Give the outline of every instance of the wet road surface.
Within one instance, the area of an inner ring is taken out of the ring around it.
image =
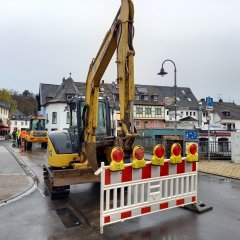
[[[8,240],[23,239],[33,239],[37,240],[46,239],[50,240],[61,239],[99,239],[99,184],[88,184],[72,186],[71,189],[69,199],[52,201],[46,194],[44,187],[42,173],[42,168],[43,162],[46,158],[46,149],[42,149],[38,146],[34,146],[33,153],[23,153],[21,156],[38,177],[40,181],[38,190],[27,196],[15,202],[10,203],[0,208],[0,239]],[[213,211],[201,214],[197,214],[181,208],[174,209],[163,212],[153,214],[139,218],[132,219],[122,223],[117,223],[104,227],[104,232],[103,239],[121,239],[125,240],[140,239],[162,239],[166,240],[189,239],[233,240],[240,240],[240,181],[204,174],[199,174],[199,183],[198,190],[200,199],[214,207]],[[20,150],[15,149],[16,153]]]

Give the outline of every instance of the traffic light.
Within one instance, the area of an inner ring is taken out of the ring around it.
[[[135,146],[133,150],[133,155],[132,168],[137,169],[142,168],[146,166],[146,162],[144,158],[144,151],[143,147],[138,145],[139,146]]]
[[[161,144],[157,144],[159,145],[156,145],[153,151],[153,156],[151,160],[151,164],[154,165],[159,166],[163,166],[164,164],[164,163],[165,147]]]
[[[124,154],[123,149],[119,147],[114,147],[111,152],[111,160],[112,160],[110,164],[110,170],[113,171],[120,171],[124,169],[124,160],[123,162]]]
[[[181,157],[182,148],[180,144],[178,143],[174,143],[171,148],[171,154],[170,161],[168,161],[172,164],[181,163],[182,161],[182,155]]]
[[[190,162],[194,162],[198,161],[198,152],[197,145],[198,144],[194,143],[190,142],[192,143],[188,143],[187,148],[187,154],[186,161]]]

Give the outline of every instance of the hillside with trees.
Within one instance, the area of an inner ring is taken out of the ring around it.
[[[19,93],[16,91],[12,90],[0,89],[0,101],[5,102],[10,102],[11,105],[10,112],[12,112],[17,109],[25,115],[27,116],[34,115],[34,116],[37,115],[38,105],[35,95],[27,90],[24,90],[23,93]]]

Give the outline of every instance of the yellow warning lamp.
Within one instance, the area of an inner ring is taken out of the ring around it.
[[[110,170],[113,171],[120,171],[124,169],[124,160],[123,162],[124,154],[123,149],[119,147],[114,147],[111,152],[111,160],[112,160],[110,164]]]
[[[143,147],[138,145],[139,146],[135,146],[133,150],[133,155],[132,168],[137,169],[142,168],[146,166],[146,162],[144,158],[144,151]]]
[[[159,145],[156,145],[153,151],[153,156],[151,160],[151,164],[154,165],[159,166],[163,166],[164,164],[164,163],[165,147],[161,144],[157,144]]]
[[[171,148],[171,154],[170,161],[168,161],[172,164],[181,163],[182,161],[182,155],[181,157],[182,148],[180,144],[178,143],[174,143]]]
[[[187,154],[186,161],[191,162],[197,162],[198,160],[198,153],[197,144],[195,143],[189,143],[187,146]]]

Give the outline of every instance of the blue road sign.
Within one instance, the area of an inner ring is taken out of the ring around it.
[[[213,98],[209,97],[207,97],[206,100],[206,110],[213,110]]]
[[[198,141],[199,139],[198,130],[185,130],[185,135],[184,137],[185,141]]]

